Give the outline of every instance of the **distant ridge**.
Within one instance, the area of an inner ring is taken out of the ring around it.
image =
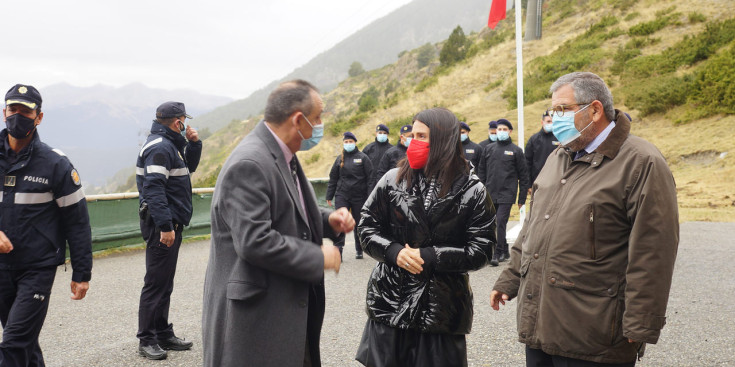
[[[318,55],[306,64],[279,80],[273,82],[253,93],[248,97],[217,108],[199,117],[199,127],[208,127],[213,131],[222,128],[234,120],[242,120],[261,113],[268,95],[280,82],[297,78],[305,79],[315,84],[324,93],[336,87],[339,82],[347,77],[347,72],[351,63],[356,61],[361,63],[366,70],[378,68],[396,61],[401,51],[410,50],[429,42],[433,43],[445,40],[454,28],[459,24],[466,33],[480,30],[486,25],[490,2],[486,0],[416,0],[371,23],[328,50]],[[258,72],[251,70],[243,70],[243,72]]]

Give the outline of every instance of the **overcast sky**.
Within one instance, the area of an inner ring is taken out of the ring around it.
[[[410,0],[239,0],[214,0],[202,1],[180,0],[43,0],[4,2],[2,6],[3,47],[0,53],[0,90],[5,91],[16,83],[31,84],[39,88],[60,82],[81,86],[100,84],[119,86],[139,81],[150,87],[168,89],[185,88],[216,95],[243,98],[272,81],[284,76],[371,22],[410,2]]]

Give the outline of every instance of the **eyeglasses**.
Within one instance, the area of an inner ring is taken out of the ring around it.
[[[587,105],[591,104],[591,102],[589,103],[578,103],[566,105],[559,105],[552,107],[545,112],[550,116],[554,116],[552,115],[555,114],[559,117],[562,117],[564,113],[570,110],[574,106],[578,106]]]

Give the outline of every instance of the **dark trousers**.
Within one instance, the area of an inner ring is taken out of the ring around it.
[[[537,349],[533,349],[527,346],[526,347],[526,366],[529,367],[631,367],[635,366],[636,361],[620,364],[612,364],[600,363],[547,354],[541,350]]]
[[[139,327],[137,335],[141,345],[148,345],[157,344],[159,340],[164,340],[174,336],[173,325],[168,322],[168,317],[170,305],[170,297],[173,290],[175,273],[179,249],[181,244],[183,226],[175,224],[175,240],[170,248],[160,242],[160,232],[150,218],[146,221],[141,221],[141,230],[143,237],[147,244],[146,251],[146,272],[139,305]]]
[[[506,231],[507,225],[509,218],[511,209],[514,204],[509,204],[495,203],[496,213],[497,242],[496,250],[496,254],[499,256],[503,254],[509,254],[509,250],[507,241],[506,236]]]
[[[56,266],[37,269],[13,270],[0,270],[0,318],[3,328],[2,342],[0,344],[0,366],[45,366],[42,352],[38,343],[38,338],[47,314],[51,291],[56,273]]]
[[[359,222],[361,209],[365,202],[367,198],[353,198],[337,195],[335,198],[335,208],[338,209],[344,207],[351,211],[351,215],[355,221],[355,228],[353,231],[355,242],[355,246],[356,254],[362,254],[363,250],[361,245],[357,231],[357,225]],[[343,237],[335,243],[335,245],[340,247],[344,246],[344,237]]]

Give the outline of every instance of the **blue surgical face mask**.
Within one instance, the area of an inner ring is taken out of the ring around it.
[[[408,148],[410,144],[412,139],[411,137],[407,137],[405,140],[404,146]]]
[[[319,143],[323,136],[324,125],[322,124],[314,126],[304,114],[303,116],[312,128],[312,135],[309,139],[304,138],[304,137],[300,130],[298,130],[298,133],[302,139],[301,144],[300,150],[305,151],[311,149]]]
[[[186,127],[182,121],[180,119],[178,122],[178,127],[180,131],[180,134],[184,137],[186,137]]]
[[[489,134],[489,139],[494,142],[496,142],[498,139],[497,134]]]
[[[376,138],[378,142],[383,143],[385,143],[388,139],[388,138],[387,134],[378,134]]]
[[[553,122],[552,124],[548,124],[544,123],[543,126],[544,131],[548,133],[549,133],[553,131]]]
[[[552,130],[559,143],[565,146],[580,137],[582,132],[592,124],[592,121],[580,131],[577,130],[574,123],[576,113],[580,112],[587,108],[590,104],[575,112],[573,111],[565,111],[562,116],[558,116],[556,112],[552,115]]]
[[[461,134],[461,141],[463,142],[467,140],[468,139],[468,135],[466,134]]]
[[[343,147],[346,152],[351,152],[355,150],[356,146],[356,144],[354,143],[345,143],[344,142]]]
[[[510,137],[510,133],[507,131],[498,131],[497,134],[497,139],[500,141],[505,141],[509,139]]]

